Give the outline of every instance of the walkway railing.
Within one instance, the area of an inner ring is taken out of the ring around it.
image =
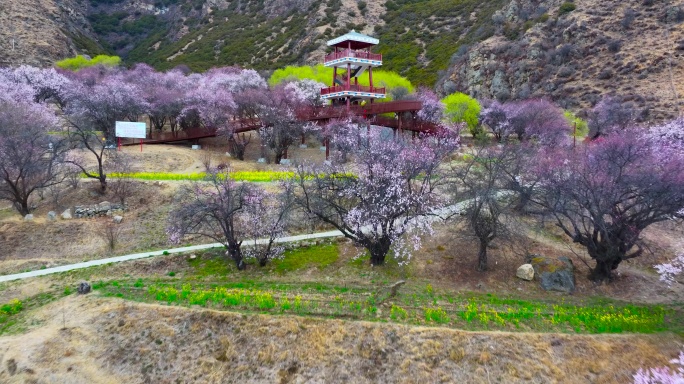
[[[358,51],[349,49],[346,49],[341,51],[331,53],[325,56],[324,61],[327,62],[347,57],[378,61],[382,61],[382,54],[371,53],[362,51]]]
[[[330,119],[340,118],[351,115],[360,116],[367,118],[373,117],[371,124],[380,125],[405,130],[429,133],[436,133],[439,127],[431,123],[419,122],[412,119],[404,119],[401,126],[396,118],[377,115],[392,113],[417,112],[422,108],[422,102],[415,100],[394,101],[352,106],[348,109],[344,106],[335,107],[329,106],[304,108],[297,111],[297,118],[303,120],[323,122]],[[203,138],[214,137],[218,134],[216,129],[203,127],[197,127],[174,132],[153,132],[151,136],[142,141],[147,144],[154,144],[179,141],[197,140]],[[237,122],[235,133],[242,133],[258,129],[262,126],[258,120],[244,120]],[[123,139],[121,145],[136,145],[140,142],[136,139]]]
[[[321,88],[321,96],[339,92],[349,91],[370,93],[381,94],[386,94],[386,87],[374,87],[359,85],[351,85],[333,86],[331,87]]]

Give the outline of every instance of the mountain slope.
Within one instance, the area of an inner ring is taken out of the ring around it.
[[[78,0],[3,0],[0,4],[0,65],[11,65],[28,64],[36,66],[49,66],[56,60],[74,55],[78,53],[97,54],[105,51],[96,41],[96,38],[85,15],[85,10]]]
[[[494,18],[498,34],[460,52],[438,86],[442,92],[465,91],[479,98],[518,99],[532,97],[549,97],[564,107],[576,109],[591,107],[605,94],[619,95],[634,106],[642,120],[658,120],[676,117],[679,110],[684,110],[681,97],[684,93],[684,22],[684,12],[680,2],[673,0],[654,1],[648,0],[607,0],[600,3],[593,0],[578,0],[572,3],[576,9],[564,12],[560,2],[543,2],[549,12],[533,25],[526,25],[512,16],[511,8],[530,8],[531,2],[512,2]]]
[[[294,64],[316,64],[321,62],[327,49],[325,42],[352,29],[378,37],[381,44],[375,49],[384,55],[383,67],[401,73],[417,85],[434,86],[443,94],[459,91],[481,98],[516,99],[532,97],[549,97],[564,107],[576,110],[591,107],[604,94],[623,95],[625,101],[633,103],[643,120],[659,120],[676,116],[684,108],[676,95],[684,95],[684,6],[676,0],[575,1],[543,0],[229,0],[7,0],[0,17],[0,65],[32,64],[44,66],[77,53],[95,54],[104,51],[119,54],[127,63],[146,62],[162,70],[185,64],[197,72],[219,65],[240,65],[266,71]],[[15,39],[15,50],[11,49],[11,38]]]

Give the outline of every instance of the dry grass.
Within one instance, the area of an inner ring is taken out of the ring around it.
[[[0,337],[0,381],[4,383],[22,383],[30,379],[58,383],[78,383],[153,382],[157,383],[190,382],[220,383],[293,382],[370,383],[380,382],[419,383],[520,383],[626,383],[638,367],[665,364],[679,349],[681,340],[670,335],[603,335],[525,334],[497,332],[467,332],[438,328],[412,327],[392,324],[327,320],[283,316],[249,315],[131,303],[101,298],[91,296],[72,296],[38,310],[32,315],[40,325],[25,335]],[[17,374],[11,377],[5,368],[11,358],[18,364]],[[63,306],[67,314],[67,330],[60,330]]]

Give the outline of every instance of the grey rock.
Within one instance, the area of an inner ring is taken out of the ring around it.
[[[26,216],[25,214],[24,221],[33,221],[34,217],[34,215],[32,214],[27,214]]]
[[[123,205],[118,204],[114,204],[107,202],[103,202],[97,205],[87,206],[74,206],[74,216],[77,218],[86,218],[102,216],[111,216],[116,213],[122,213],[124,209]]]
[[[57,215],[56,212],[52,211],[49,211],[47,215],[48,220],[52,220],[50,221],[56,220]]]
[[[67,220],[72,219],[71,209],[66,209],[61,215],[62,219]]]
[[[516,273],[516,277],[520,278],[524,280],[529,281],[533,280],[535,273],[533,266],[530,264],[523,264],[517,269]]]
[[[123,217],[118,215],[113,217],[113,221],[118,224],[119,224],[123,221]]]
[[[529,259],[530,264],[533,266],[535,274],[539,281],[542,289],[549,291],[556,291],[570,293],[575,292],[575,285],[574,266],[571,260],[566,257],[560,257],[556,259],[546,257],[538,255],[531,255]]]
[[[77,292],[80,294],[86,294],[90,292],[91,290],[91,285],[86,282],[80,282],[77,288]]]
[[[510,90],[509,86],[507,82],[506,76],[504,71],[497,69],[492,79],[491,86],[491,94],[495,96],[507,94],[510,94]]]

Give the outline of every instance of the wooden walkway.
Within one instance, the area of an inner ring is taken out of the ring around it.
[[[403,100],[370,104],[363,106],[352,106],[348,109],[344,107],[329,107],[309,108],[298,111],[297,115],[300,119],[323,124],[332,119],[336,119],[351,115],[359,116],[369,120],[372,125],[380,126],[419,133],[436,133],[439,129],[434,123],[419,122],[414,119],[400,119],[382,115],[393,113],[397,115],[401,113],[410,113],[414,114],[422,108],[421,101]],[[143,144],[158,144],[183,141],[192,141],[216,136],[218,131],[214,128],[198,127],[174,132],[153,132],[150,137],[143,140]],[[247,132],[259,129],[261,126],[257,119],[256,120],[240,121],[235,133]],[[122,140],[122,145],[138,145],[140,140]]]

